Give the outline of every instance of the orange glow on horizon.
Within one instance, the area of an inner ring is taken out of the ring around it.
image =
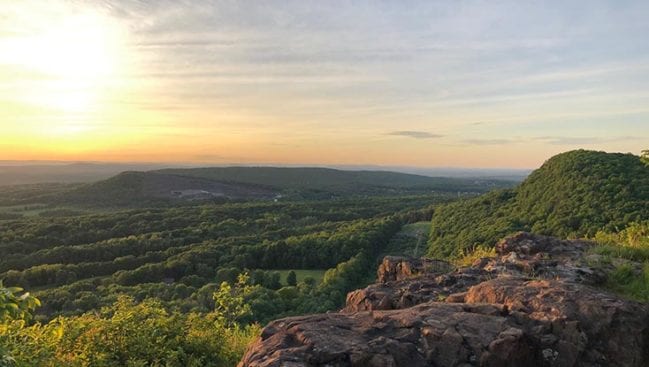
[[[395,7],[395,18],[372,6],[359,8],[352,2],[345,6],[352,16],[341,19],[338,10],[323,5],[321,22],[312,22],[304,13],[293,20],[294,10],[277,3],[278,21],[258,22],[254,14],[226,2],[109,4],[105,2],[80,2],[25,0],[5,3],[0,11],[0,145],[0,160],[62,160],[81,161],[279,164],[321,164],[517,168],[535,168],[555,153],[578,148],[639,153],[647,144],[648,92],[641,83],[649,68],[636,42],[646,42],[636,27],[608,29],[610,37],[603,39],[593,35],[589,43],[612,42],[639,52],[629,59],[604,57],[584,63],[584,38],[561,34],[562,27],[522,30],[519,22],[531,15],[558,18],[533,6],[514,17],[497,11],[481,12],[470,28],[461,14],[471,8],[456,9],[458,15],[437,23],[435,6],[421,5],[430,17],[430,24],[409,21],[414,13]],[[502,27],[492,27],[496,14]],[[567,28],[576,20],[563,19]]]

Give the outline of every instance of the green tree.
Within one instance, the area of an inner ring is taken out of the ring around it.
[[[25,320],[30,319],[33,311],[40,306],[40,301],[26,292],[20,295],[23,289],[18,287],[14,287],[4,288],[2,281],[0,281],[0,323],[2,323],[14,320]]]
[[[308,276],[304,278],[302,282],[303,283],[308,287],[306,288],[311,288],[315,287],[317,283],[316,279],[310,276]]]
[[[292,286],[296,286],[297,284],[297,277],[295,271],[291,270],[288,274],[286,280],[287,285]]]
[[[166,310],[160,302],[150,298],[138,304],[132,298],[121,296],[114,304],[99,311],[71,317],[59,317],[46,324],[37,323],[28,327],[21,321],[14,321],[0,325],[0,348],[7,352],[0,354],[0,367],[16,366],[23,367],[57,366],[90,367],[147,366],[165,366],[169,367],[192,366],[217,367],[236,365],[248,343],[260,333],[257,325],[227,328],[216,315],[193,313],[185,314]]]
[[[646,164],[649,165],[649,149],[645,150],[643,150],[641,156],[641,161]]]
[[[0,279],[0,329],[4,323],[6,327],[15,321],[21,321],[30,319],[34,310],[40,305],[40,301],[26,292],[20,295],[23,290],[22,288],[14,287],[5,288]],[[14,366],[16,362],[12,355],[5,350],[4,346],[0,344],[0,367],[10,366]]]
[[[219,320],[229,327],[235,326],[238,320],[251,314],[251,306],[245,302],[245,296],[251,292],[253,287],[249,286],[249,277],[247,273],[239,274],[237,282],[233,288],[228,282],[222,282],[218,290],[212,295],[215,302],[215,308],[214,312]]]

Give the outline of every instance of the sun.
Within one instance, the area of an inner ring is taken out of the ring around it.
[[[123,71],[125,50],[124,33],[112,19],[99,12],[90,10],[80,11],[60,11],[58,16],[51,15],[37,26],[25,27],[26,31],[0,39],[0,66],[4,69],[2,74],[11,76],[20,82],[21,87],[16,92],[16,98],[26,104],[64,114],[88,114],[98,111]]]
[[[116,71],[118,58],[113,30],[100,16],[90,13],[68,16],[59,23],[41,33],[17,39],[12,47],[15,60],[24,67],[54,77],[78,80],[85,78],[94,79],[107,77]]]

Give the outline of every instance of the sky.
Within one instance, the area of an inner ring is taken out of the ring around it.
[[[362,164],[431,167],[492,167],[535,168],[556,153],[578,148],[638,153],[649,144],[649,1],[554,1],[253,1],[105,0],[87,1],[0,0],[0,158],[6,160],[90,160],[95,161],[292,164]]]

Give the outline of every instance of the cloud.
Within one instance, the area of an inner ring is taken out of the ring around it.
[[[406,137],[418,139],[428,139],[439,138],[443,137],[443,135],[435,134],[423,131],[393,131],[386,134],[388,135]]]

